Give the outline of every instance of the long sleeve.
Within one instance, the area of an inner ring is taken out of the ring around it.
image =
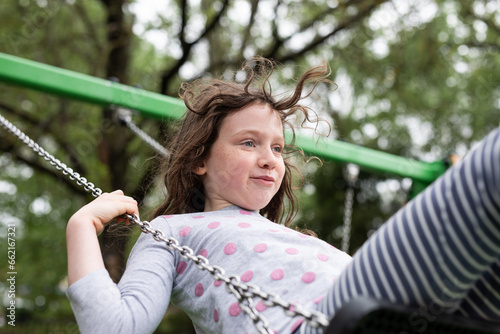
[[[215,281],[207,271],[202,271],[193,263],[181,257],[179,253],[169,251],[164,243],[155,241],[152,236],[142,234],[129,257],[126,272],[118,285],[113,284],[107,272],[102,269],[85,276],[70,287],[68,293],[82,333],[153,333],[165,313],[169,302],[184,310],[192,320],[197,333],[254,333],[255,329],[253,322],[242,310],[234,296],[229,293],[221,281]],[[257,285],[267,292],[275,293],[288,301],[293,301],[308,309],[315,309],[318,303],[352,258],[320,240],[271,222],[255,212],[249,212],[234,206],[218,211],[159,217],[151,222],[153,228],[162,230],[166,235],[176,238],[180,244],[190,247],[194,254],[206,257],[211,264],[223,267],[227,275],[238,275],[242,282]],[[270,323],[270,328],[278,333],[292,332],[303,320],[300,316],[289,318],[280,307],[268,307],[258,298],[254,298],[255,307]]]
[[[169,304],[175,271],[174,257],[164,244],[156,241],[149,235],[142,234],[139,238],[130,255],[125,272],[120,282],[116,284],[112,281],[107,271],[103,269],[97,270],[79,280],[69,287],[67,293],[80,329],[81,333],[152,333],[161,321]]]

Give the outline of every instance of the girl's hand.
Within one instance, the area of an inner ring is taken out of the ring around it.
[[[128,220],[120,216],[127,213],[131,215],[138,214],[137,202],[132,198],[128,196],[125,196],[121,190],[117,190],[110,193],[104,193],[100,196],[88,204],[84,206],[71,217],[68,224],[86,224],[86,222],[92,222],[98,235],[102,232],[107,224],[115,218],[117,223],[125,222],[125,224],[129,224]]]
[[[103,261],[98,239],[96,234],[100,234],[108,223],[116,217],[118,222],[122,222],[126,220],[120,216],[126,213],[133,215],[138,214],[137,202],[132,198],[124,195],[120,189],[111,193],[105,193],[76,212],[70,219],[66,229],[68,264],[68,281],[70,285],[94,271],[105,267]]]

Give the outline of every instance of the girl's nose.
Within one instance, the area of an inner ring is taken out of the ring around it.
[[[272,169],[272,168],[276,167],[277,162],[277,158],[275,154],[271,148],[266,148],[268,149],[263,149],[259,158],[259,166],[262,168]]]

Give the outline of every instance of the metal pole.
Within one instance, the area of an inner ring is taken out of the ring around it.
[[[316,139],[301,133],[296,133],[296,143],[307,153],[327,159],[345,163],[352,163],[371,171],[386,173],[407,177],[425,184],[430,184],[438,177],[445,172],[446,168],[443,161],[439,161],[430,163],[418,161],[367,148],[349,143],[323,138]]]
[[[146,117],[161,118],[180,118],[186,109],[182,100],[99,78],[21,58],[5,54],[0,52],[0,81],[6,82],[60,96],[104,106],[109,105],[115,105],[141,111]]]

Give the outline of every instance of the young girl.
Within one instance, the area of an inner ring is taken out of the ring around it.
[[[433,302],[448,312],[457,311],[466,316],[498,320],[500,313],[500,269],[497,262],[500,252],[500,140],[498,131],[487,137],[477,150],[399,212],[364,245],[353,259],[323,241],[288,228],[297,208],[291,185],[293,168],[288,159],[288,152],[294,145],[285,143],[284,132],[292,115],[300,113],[308,119],[312,117],[310,110],[299,104],[304,86],[309,81],[316,83],[325,79],[326,66],[308,70],[300,79],[291,96],[279,99],[271,95],[268,74],[259,85],[253,69],[246,67],[250,79],[242,84],[217,80],[203,80],[183,87],[183,97],[188,110],[180,130],[172,143],[165,176],[166,200],[156,211],[151,225],[208,259],[211,264],[224,268],[227,274],[238,276],[242,282],[256,285],[306,309],[320,311],[331,317],[342,304],[358,295],[367,295],[399,303],[426,306]],[[242,310],[235,297],[227,292],[224,285],[149,235],[142,234],[131,252],[124,275],[118,284],[114,284],[104,268],[97,237],[109,221],[126,213],[138,214],[137,203],[119,191],[101,196],[75,213],[67,225],[69,297],[81,331],[85,333],[151,333],[156,329],[170,302],[185,310],[199,333],[256,333],[252,320]],[[277,333],[323,332],[306,324],[300,316],[288,317],[281,308],[268,306],[255,297],[255,309],[269,321],[269,327]]]

